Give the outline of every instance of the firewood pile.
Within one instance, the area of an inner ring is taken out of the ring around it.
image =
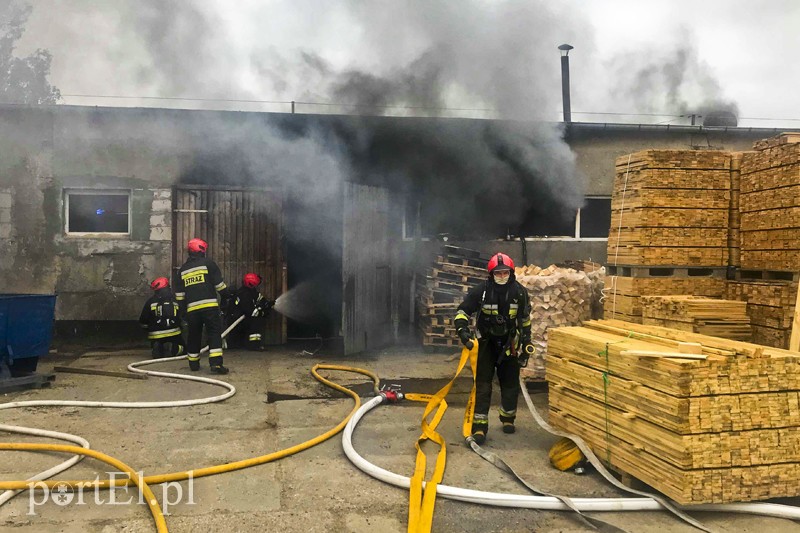
[[[577,271],[585,272],[589,278],[592,284],[592,292],[591,319],[599,319],[603,318],[603,290],[605,286],[605,281],[606,269],[602,264],[590,261],[576,260],[567,260],[557,265],[564,268],[571,268]]]
[[[514,269],[517,281],[528,290],[531,306],[531,324],[532,342],[536,349],[536,354],[530,358],[527,366],[522,373],[525,378],[531,380],[543,380],[545,376],[545,357],[549,329],[566,326],[576,326],[591,318],[593,283],[586,273],[567,268],[560,268],[554,265],[543,269],[533,264]]]

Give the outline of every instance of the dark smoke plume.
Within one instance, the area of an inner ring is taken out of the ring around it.
[[[627,53],[616,58],[609,65],[612,76],[617,82],[618,94],[623,95],[618,107],[644,113],[665,113],[687,116],[693,115],[706,116],[727,113],[739,116],[738,105],[725,97],[724,92],[710,65],[700,59],[691,34],[685,30],[682,34],[681,42],[670,50],[642,50]]]

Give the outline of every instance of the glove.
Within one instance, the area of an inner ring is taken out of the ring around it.
[[[468,349],[472,349],[474,344],[470,330],[467,328],[462,328],[456,331],[463,345],[467,347]]]
[[[522,344],[520,352],[517,358],[520,367],[523,368],[527,366],[530,356],[534,355],[536,350],[529,340]]]

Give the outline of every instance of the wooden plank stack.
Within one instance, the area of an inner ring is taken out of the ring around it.
[[[709,276],[681,277],[631,277],[606,275],[603,302],[605,318],[623,320],[642,323],[642,312],[641,297],[648,295],[695,295],[716,298],[722,298],[725,292],[725,279]]]
[[[453,322],[457,308],[470,288],[479,283],[483,283],[487,278],[486,268],[489,258],[478,251],[453,246],[445,245],[431,266],[426,271],[424,276],[418,278],[416,293],[418,328],[424,346],[461,347]]]
[[[675,150],[645,150],[617,159],[612,201],[611,225],[607,253],[609,263],[615,265],[667,265],[723,267],[728,265],[728,231],[731,196],[731,154],[723,151]]]
[[[549,332],[547,359],[550,423],[584,438],[602,460],[648,484],[681,504],[734,502],[800,496],[800,357],[798,353],[666,328],[606,320],[586,322],[583,327],[558,328]],[[675,354],[696,359],[675,358]]]
[[[552,265],[545,269],[532,265],[515,268],[516,280],[528,290],[531,307],[531,326],[532,342],[536,348],[536,354],[530,358],[527,366],[522,373],[525,378],[531,380],[543,380],[545,375],[545,355],[547,347],[548,331],[552,328],[577,325],[591,318],[592,292],[592,282],[586,273],[567,268],[562,268]]]
[[[752,330],[746,308],[746,302],[698,297],[689,295],[670,295],[666,296],[642,296],[643,324],[660,326],[712,336],[750,342],[752,338]]]
[[[741,222],[741,267],[746,270],[800,271],[800,134],[782,134],[754,144],[755,151],[743,153],[741,165],[741,189],[740,200]]]
[[[798,286],[797,282],[778,280],[744,280],[736,281],[732,280],[727,282],[726,289],[726,298],[747,302],[747,313],[750,318],[753,331],[753,343],[779,348],[788,348],[791,334],[792,323]]]

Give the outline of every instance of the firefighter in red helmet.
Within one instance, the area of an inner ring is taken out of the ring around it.
[[[230,297],[229,290],[223,280],[221,272],[217,264],[206,256],[208,244],[200,238],[192,238],[187,245],[189,259],[180,267],[176,281],[176,297],[185,310],[188,328],[187,353],[190,369],[197,372],[200,368],[200,354],[203,329],[205,329],[209,347],[209,361],[211,373],[226,374],[228,370],[223,364],[222,331],[222,318],[220,312],[218,293],[224,301]]]
[[[139,320],[142,327],[147,329],[153,357],[160,357],[177,356],[184,353],[184,343],[180,327],[181,317],[180,307],[169,285],[167,277],[157,277],[150,285],[155,294],[145,302]]]
[[[255,273],[247,273],[243,276],[242,285],[233,295],[232,300],[226,312],[227,324],[231,323],[239,317],[244,315],[243,323],[232,332],[228,342],[228,347],[245,347],[250,350],[260,351],[264,349],[262,342],[262,335],[265,328],[266,320],[276,301],[267,298],[259,292],[258,288],[262,281],[261,276]]]
[[[520,390],[519,383],[520,368],[526,366],[529,357],[533,352],[531,341],[530,303],[527,291],[515,278],[513,261],[507,254],[497,253],[488,262],[488,279],[470,290],[458,308],[454,322],[458,336],[465,346],[471,347],[473,342],[478,342],[475,409],[472,424],[472,437],[477,444],[485,442],[488,431],[492,384],[496,370],[501,391],[501,405],[499,413],[504,433],[514,433],[517,403]],[[477,339],[473,338],[470,328],[470,316],[476,312]]]

